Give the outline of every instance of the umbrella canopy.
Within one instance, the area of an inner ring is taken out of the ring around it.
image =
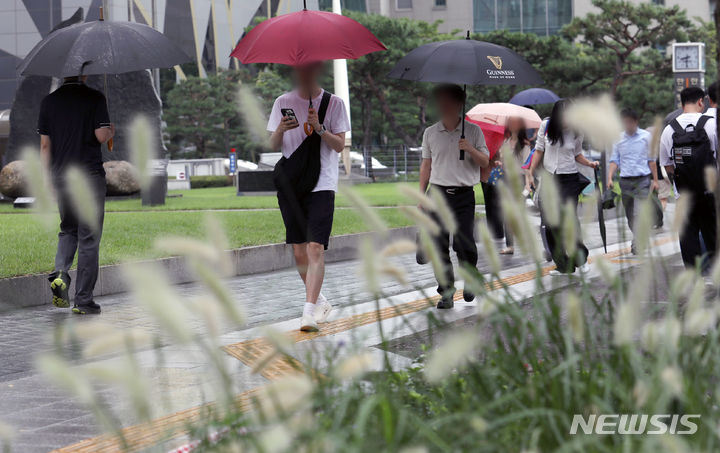
[[[535,85],[544,83],[538,73],[520,56],[511,50],[495,44],[468,39],[446,41],[430,43],[414,49],[399,61],[387,76],[396,79],[442,83],[451,83],[463,85],[500,85],[507,84],[520,85],[524,84]]]
[[[171,67],[191,60],[174,42],[158,31],[146,25],[130,22],[110,22],[101,20],[64,27],[51,33],[33,48],[18,68],[20,75],[35,75],[57,77],[70,77],[82,74],[88,75],[99,74],[118,74],[146,69]]]
[[[255,27],[241,40],[230,55],[245,63],[276,63],[295,66],[313,62],[336,59],[354,59],[376,51],[386,50],[385,46],[370,31],[355,20],[338,14],[304,9],[298,12],[283,15],[266,20]]]
[[[509,103],[523,106],[526,105],[548,104],[557,102],[560,98],[553,92],[549,90],[541,88],[531,88],[518,93],[510,99]]]
[[[538,114],[534,110],[508,103],[487,103],[483,104],[479,104],[472,108],[466,115],[471,119],[476,121],[505,126],[509,117],[516,117],[523,119],[527,128],[536,128],[540,127],[542,120]]]
[[[492,159],[502,145],[505,139],[505,129],[504,125],[491,124],[486,122],[476,121],[466,116],[466,120],[481,127],[489,153],[489,157]]]

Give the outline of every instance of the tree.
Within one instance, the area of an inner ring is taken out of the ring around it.
[[[226,71],[216,75],[211,75],[207,78],[191,77],[175,86],[167,95],[168,104],[164,111],[164,118],[167,124],[167,131],[176,146],[186,142],[195,146],[197,157],[203,158],[213,155],[224,155],[233,147],[238,147],[243,158],[252,156],[254,151],[252,142],[244,129],[237,107],[237,90],[241,82],[250,76],[244,71]]]
[[[361,128],[353,133],[360,139],[363,146],[379,143],[403,143],[410,146],[417,146],[426,125],[426,100],[431,85],[427,84],[387,79],[386,75],[398,60],[414,48],[426,43],[451,38],[451,36],[439,33],[437,29],[439,23],[430,23],[407,19],[394,19],[378,15],[350,12],[346,14],[364,25],[384,43],[388,50],[367,55],[361,59],[348,61],[351,97],[351,106],[353,118],[360,120]]]
[[[656,58],[661,52],[656,48],[665,46],[674,41],[685,41],[695,28],[683,9],[679,6],[665,7],[648,2],[634,3],[618,0],[593,0],[593,5],[599,9],[600,13],[591,13],[582,18],[576,18],[564,28],[563,32],[571,40],[577,39],[602,55],[607,55],[612,64],[610,91],[612,95],[616,95],[621,84],[630,77],[652,74],[665,68],[670,64],[668,58]]]

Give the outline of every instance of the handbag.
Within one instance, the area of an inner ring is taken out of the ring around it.
[[[319,179],[321,167],[320,151],[321,147],[321,137],[314,130],[298,147],[289,157],[282,157],[276,164],[273,171],[273,181],[277,190],[290,198],[302,199],[314,189]],[[317,119],[323,124],[329,103],[332,95],[326,90],[323,94]]]

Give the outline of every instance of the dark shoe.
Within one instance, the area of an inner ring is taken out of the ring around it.
[[[466,303],[467,302],[472,302],[475,298],[475,294],[468,290],[463,289],[463,297]]]
[[[93,301],[87,304],[76,305],[72,308],[72,312],[76,314],[101,314],[101,306]]]
[[[59,271],[49,275],[50,286],[52,293],[52,301],[53,305],[59,308],[68,308],[70,305],[69,292],[69,288],[71,280],[70,276],[66,272]]]
[[[438,303],[436,308],[439,309],[452,309],[454,306],[454,302],[452,298],[453,297],[442,297],[440,301]]]

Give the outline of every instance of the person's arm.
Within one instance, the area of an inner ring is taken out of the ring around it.
[[[114,137],[115,133],[115,128],[112,122],[109,126],[105,126],[95,129],[94,133],[96,138],[98,142],[102,144],[107,143],[110,139]]]
[[[575,156],[575,161],[583,165],[593,168],[598,168],[600,164],[598,161],[592,161],[588,160],[582,153]]]
[[[483,168],[487,167],[489,164],[489,155],[476,148],[466,139],[460,139],[459,144],[459,149],[464,150],[466,154],[468,154],[475,164]]]
[[[420,180],[419,184],[420,190],[423,194],[427,193],[428,188],[431,174],[432,162],[432,158],[423,158],[421,163],[420,170]]]
[[[270,146],[273,151],[277,152],[281,150],[283,140],[283,136],[286,131],[294,129],[300,126],[299,125],[298,121],[294,118],[288,116],[282,118],[277,128],[272,134],[270,140]]]
[[[650,189],[651,192],[659,190],[659,183],[658,170],[656,162],[653,160],[649,160],[648,163],[652,176],[652,181]]]
[[[674,165],[672,153],[673,142],[672,141],[672,126],[666,126],[661,135],[659,150],[659,157],[660,165],[664,167],[668,176],[669,182],[673,184],[674,170]]]
[[[618,167],[617,163],[614,161],[610,161],[609,168],[608,166],[607,187],[608,189],[612,190],[613,186],[613,179],[614,175],[617,171]]]
[[[49,169],[51,161],[51,141],[49,135],[41,135],[40,153],[41,157],[41,161],[45,169]]]
[[[330,132],[328,129],[321,136],[322,140],[332,149],[339,153],[343,151],[345,147],[345,132],[335,134]],[[312,106],[308,111],[308,123],[312,126],[316,133],[320,133],[323,127],[323,126],[319,121],[318,113]]]

